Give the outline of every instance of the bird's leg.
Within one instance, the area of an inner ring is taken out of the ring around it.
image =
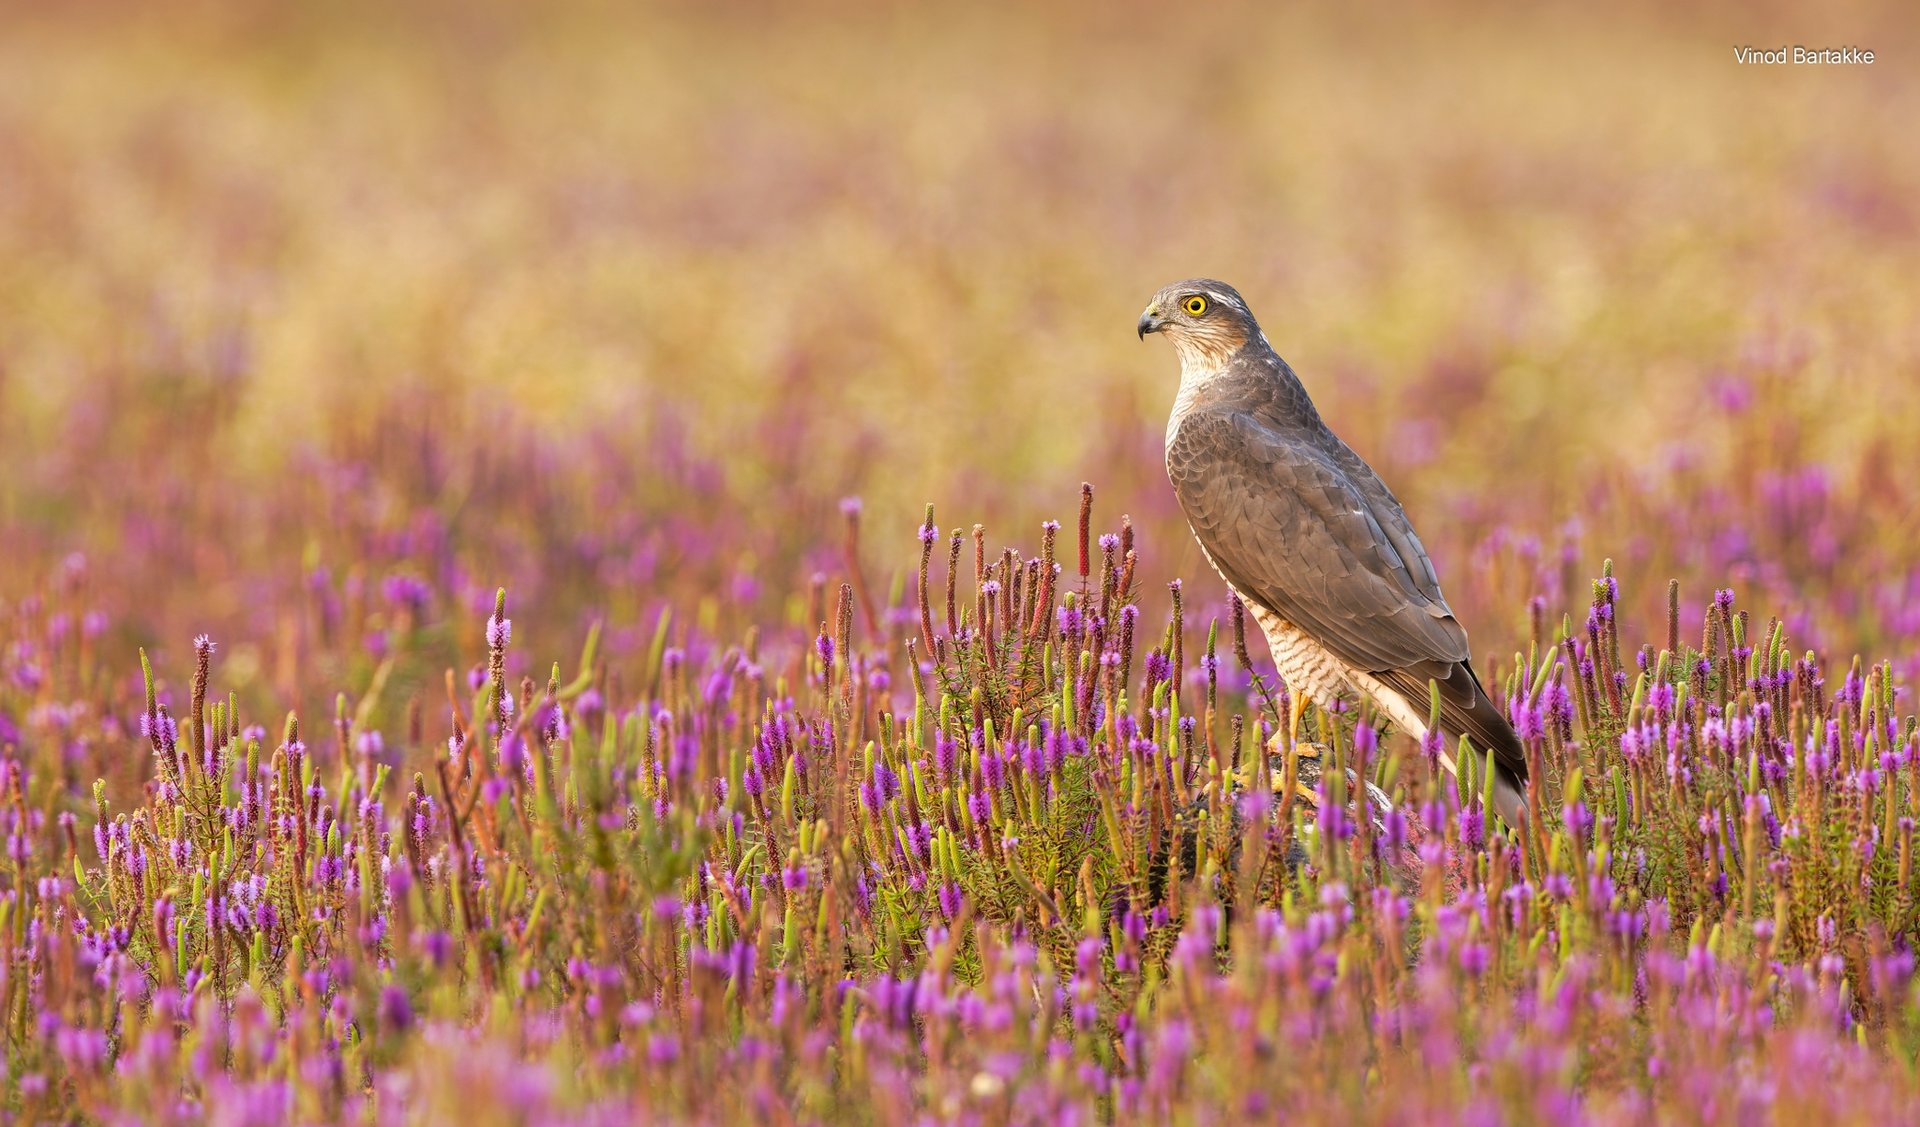
[[[1318,762],[1323,752],[1317,744],[1301,742],[1300,733],[1301,722],[1310,703],[1305,693],[1288,698],[1286,741],[1283,745],[1277,732],[1273,740],[1274,749],[1281,753],[1281,767],[1270,776],[1273,792],[1280,795],[1295,794],[1306,801],[1310,808],[1317,809]]]
[[[1297,747],[1299,740],[1299,727],[1307,705],[1307,699],[1304,693],[1293,695],[1289,705],[1289,746]]]
[[[1308,712],[1313,706],[1309,698],[1301,697],[1290,700],[1288,727],[1289,731],[1289,754],[1295,757],[1316,760],[1321,759],[1325,753],[1325,726],[1330,720],[1325,710],[1315,709],[1310,724],[1307,720]],[[1302,726],[1308,726],[1310,730],[1303,736]]]

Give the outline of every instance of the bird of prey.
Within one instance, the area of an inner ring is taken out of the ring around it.
[[[1157,292],[1138,322],[1138,334],[1165,333],[1177,349],[1182,376],[1166,434],[1166,467],[1179,502],[1207,559],[1252,611],[1296,703],[1370,700],[1379,714],[1419,739],[1427,734],[1433,686],[1438,686],[1441,732],[1452,746],[1463,735],[1494,763],[1493,807],[1516,827],[1525,816],[1526,760],[1522,742],[1470,667],[1468,639],[1441,592],[1433,565],[1398,500],[1369,465],[1326,426],[1294,371],[1273,349],[1239,292],[1220,281],[1194,278]],[[1456,771],[1454,759],[1442,751],[1444,766]]]

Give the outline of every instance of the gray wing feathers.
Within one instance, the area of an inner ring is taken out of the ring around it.
[[[1399,505],[1376,475],[1348,449],[1317,434],[1266,425],[1244,411],[1202,411],[1183,418],[1167,449],[1168,474],[1190,524],[1216,566],[1236,589],[1308,633],[1349,666],[1371,673],[1414,703],[1426,701],[1430,679],[1440,687],[1443,729],[1469,737],[1522,779],[1526,774],[1524,752],[1512,729],[1471,670],[1468,639],[1441,595],[1433,565]]]
[[[1438,593],[1429,559],[1409,530],[1397,538],[1383,524],[1406,527],[1398,506],[1382,514],[1315,443],[1267,428],[1244,413],[1189,415],[1180,425],[1168,450],[1169,476],[1188,519],[1213,558],[1237,589],[1266,603],[1283,618],[1309,632],[1349,664],[1369,671],[1403,667],[1430,660],[1465,661],[1470,655],[1465,634]]]

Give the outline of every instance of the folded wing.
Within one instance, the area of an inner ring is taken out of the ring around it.
[[[1347,665],[1369,673],[1425,710],[1429,680],[1439,685],[1444,730],[1465,735],[1519,778],[1526,778],[1525,754],[1515,734],[1470,668],[1468,639],[1441,594],[1431,562],[1398,504],[1370,473],[1357,482],[1324,443],[1305,433],[1273,428],[1245,411],[1197,411],[1182,419],[1166,450],[1168,474],[1191,526],[1215,564],[1238,591],[1308,633]]]

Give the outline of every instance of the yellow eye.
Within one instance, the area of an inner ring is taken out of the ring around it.
[[[1192,295],[1184,301],[1184,309],[1189,315],[1197,317],[1202,315],[1208,310],[1208,303],[1205,297],[1198,295]]]

